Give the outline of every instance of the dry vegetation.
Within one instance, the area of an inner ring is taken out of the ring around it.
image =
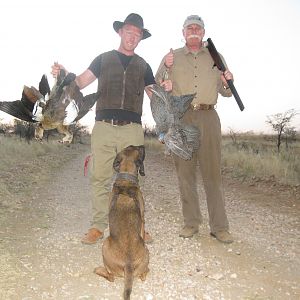
[[[264,181],[271,182],[275,184],[281,184],[293,187],[300,188],[300,143],[299,139],[292,143],[287,144],[278,154],[277,150],[275,137],[250,134],[240,134],[233,139],[231,136],[223,136],[223,147],[222,151],[223,173],[230,175],[234,178],[244,181]],[[163,152],[164,146],[158,143],[156,138],[148,138],[146,141],[146,146]]]
[[[265,137],[256,135],[238,135],[233,140],[232,136],[224,136],[223,141],[223,173],[240,181],[253,182],[266,182],[275,185],[284,185],[290,187],[298,193],[300,188],[300,142],[297,141],[292,144],[288,144],[288,148],[284,148],[277,154],[275,142],[269,137]],[[2,200],[2,206],[11,197],[17,193],[24,193],[30,187],[34,186],[38,181],[49,180],[49,170],[57,168],[82,151],[88,151],[89,143],[89,138],[87,135],[84,142],[69,145],[69,146],[59,144],[56,139],[50,139],[49,142],[40,143],[33,141],[29,142],[24,139],[0,135],[0,197]],[[156,137],[151,136],[146,138],[146,148],[164,153],[164,146],[157,141]]]
[[[25,139],[21,139],[14,137],[0,136],[0,207],[5,205],[17,194],[30,192],[31,188],[34,187],[37,182],[41,182],[51,180],[50,176],[53,170],[61,166],[77,155],[81,151],[86,151],[86,145],[78,144],[73,144],[70,146],[63,145],[58,143],[57,140],[50,140],[49,142],[41,143],[34,141],[28,143]]]
[[[205,200],[200,203],[204,216],[204,223],[198,235],[190,240],[178,238],[178,232],[182,223],[176,176],[171,158],[163,156],[164,146],[153,137],[146,140],[147,154],[145,165],[146,175],[143,191],[147,206],[146,215],[146,224],[154,239],[154,243],[149,245],[151,256],[151,270],[145,282],[134,281],[133,299],[295,299],[299,300],[299,205],[300,193],[290,194],[290,187],[282,189],[274,175],[280,168],[266,172],[266,178],[273,176],[270,182],[265,184],[263,176],[258,174],[266,160],[261,138],[242,139],[240,135],[234,143],[228,138],[224,138],[223,160],[225,196],[232,231],[236,242],[230,245],[223,245],[210,238]],[[118,280],[114,283],[99,279],[93,272],[94,267],[99,265],[100,245],[83,246],[79,240],[86,229],[90,218],[88,178],[83,176],[83,161],[90,148],[89,140],[80,144],[62,145],[53,140],[42,144],[0,135],[0,253],[0,299],[118,299],[123,286],[123,279]],[[257,166],[250,172],[245,168],[246,164],[254,164],[254,156],[258,161]],[[278,155],[272,152],[272,142],[266,141],[270,154],[279,160]],[[199,187],[200,200],[205,198],[203,188]],[[298,149],[294,143],[293,151]],[[51,180],[51,184],[44,183]]]
[[[223,137],[223,162],[224,170],[232,173],[234,177],[238,177],[244,180],[252,180],[257,181],[261,180],[268,181],[272,181],[275,183],[296,187],[300,187],[300,145],[299,138],[292,143],[288,143],[283,147],[279,153],[277,152],[275,138],[271,136],[255,135],[240,134],[236,139],[232,140],[232,137]]]

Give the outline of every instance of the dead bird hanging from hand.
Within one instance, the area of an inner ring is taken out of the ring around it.
[[[84,97],[75,81],[76,75],[72,73],[67,74],[62,69],[51,91],[49,85],[46,75],[43,75],[39,84],[39,88],[24,86],[21,100],[11,101],[4,101],[0,102],[0,110],[5,112],[15,117],[24,121],[38,123],[35,132],[35,138],[42,141],[44,130],[57,129],[59,133],[61,133],[65,135],[62,140],[63,143],[71,143],[73,139],[73,134],[69,131],[69,126],[76,123],[79,120],[91,109],[97,100],[99,95],[96,93],[85,96]]]
[[[199,146],[199,131],[196,127],[184,123],[181,119],[193,100],[196,94],[191,94],[179,96],[173,96],[164,90],[164,88],[158,85],[154,85],[149,89],[153,92],[150,104],[153,117],[156,124],[156,132],[158,135],[160,140],[164,142],[167,149],[185,160],[191,159],[193,153]]]

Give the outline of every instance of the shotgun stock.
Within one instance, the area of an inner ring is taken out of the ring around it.
[[[215,64],[220,71],[225,72],[226,70],[225,66],[222,60],[213,43],[210,37],[207,40],[207,47],[213,59]],[[232,80],[226,80],[231,91],[241,111],[245,110],[244,109],[244,106],[242,101],[236,89]]]

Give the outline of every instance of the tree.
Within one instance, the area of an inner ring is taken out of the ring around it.
[[[295,127],[286,127],[284,131],[284,136],[286,148],[288,148],[288,144],[296,141],[297,132]]]
[[[229,134],[232,141],[234,145],[237,145],[237,138],[238,134],[235,130],[230,127],[229,128]]]
[[[278,113],[267,117],[268,120],[265,122],[270,125],[277,134],[277,142],[276,142],[278,154],[280,152],[280,148],[282,141],[282,140],[284,133],[288,134],[288,133],[291,128],[290,124],[292,120],[298,113],[295,109],[291,109],[283,113]]]

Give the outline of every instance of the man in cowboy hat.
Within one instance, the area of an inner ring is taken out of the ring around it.
[[[94,59],[88,68],[81,75],[77,76],[75,80],[79,88],[83,89],[97,79],[100,95],[96,105],[96,116],[91,138],[91,144],[93,163],[91,180],[93,193],[92,208],[92,218],[91,227],[82,239],[83,244],[93,244],[103,237],[103,233],[108,224],[109,191],[113,172],[113,161],[118,152],[130,145],[144,145],[144,136],[141,121],[144,90],[151,99],[151,92],[148,88],[156,83],[150,66],[143,58],[135,54],[135,50],[141,40],[148,38],[152,35],[144,26],[142,16],[131,12],[123,22],[117,20],[113,24],[113,28],[119,35],[121,39],[118,50],[112,50],[101,54]],[[51,73],[56,77],[63,66],[59,64],[53,64]],[[171,90],[170,82],[166,81],[162,84],[166,90]],[[151,241],[150,235],[146,234],[145,240]]]

